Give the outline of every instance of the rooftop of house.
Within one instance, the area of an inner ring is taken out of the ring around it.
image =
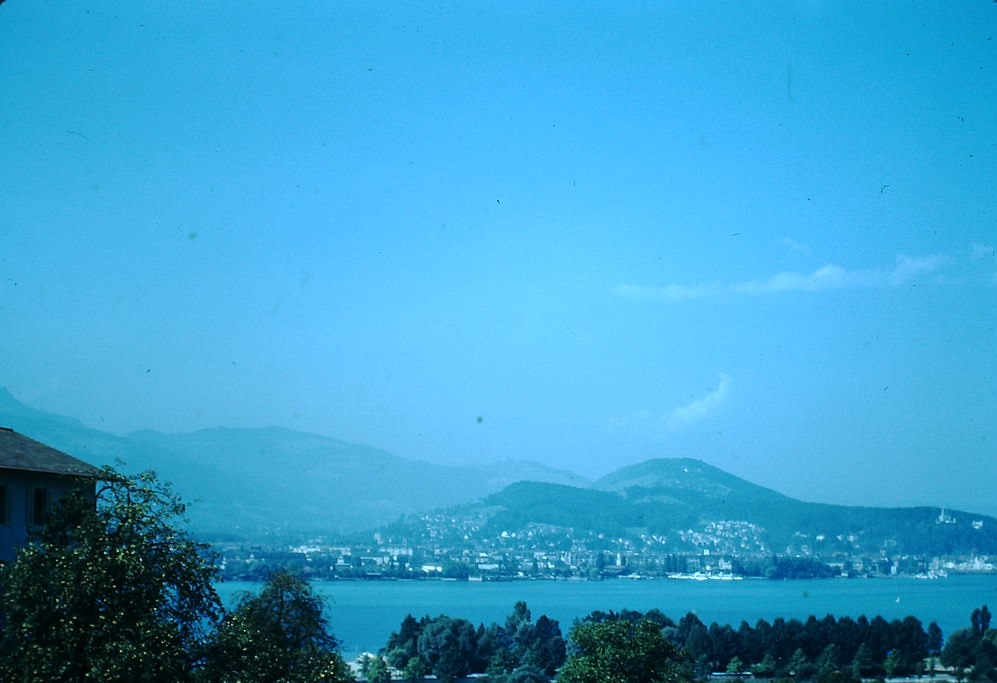
[[[0,470],[5,469],[47,473],[97,479],[100,475],[99,469],[83,461],[5,427],[0,427]]]

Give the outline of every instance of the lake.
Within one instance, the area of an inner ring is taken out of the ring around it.
[[[931,580],[904,578],[774,581],[758,580],[727,581],[655,580],[468,582],[424,581],[315,581],[312,588],[324,598],[331,629],[342,644],[342,651],[347,657],[381,648],[407,615],[463,617],[475,624],[503,623],[516,601],[526,600],[534,619],[543,614],[560,622],[565,636],[574,620],[595,611],[630,609],[646,611],[656,607],[675,621],[691,610],[707,625],[713,621],[737,627],[743,619],[753,626],[758,619],[822,617],[830,613],[836,617],[881,616],[889,620],[914,615],[926,626],[936,620],[946,637],[955,629],[968,626],[971,611],[982,604],[997,605],[997,575],[973,575]],[[259,591],[259,583],[227,582],[217,586],[227,605],[239,591]]]

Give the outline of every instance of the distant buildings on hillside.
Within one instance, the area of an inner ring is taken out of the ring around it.
[[[816,553],[808,542],[775,553],[760,542],[758,529],[750,525],[719,523],[696,535],[697,540],[710,541],[694,551],[678,551],[660,538],[627,539],[574,534],[569,530],[548,528],[527,533],[507,533],[495,538],[480,537],[461,527],[460,540],[439,528],[429,539],[389,539],[378,533],[365,543],[317,539],[282,546],[247,543],[216,544],[225,578],[257,580],[275,566],[296,566],[310,577],[332,579],[427,579],[472,580],[647,578],[662,577],[703,580],[743,577],[792,578],[899,576],[938,578],[951,573],[995,573],[994,558],[979,555],[934,557],[908,555],[885,547],[873,552]]]

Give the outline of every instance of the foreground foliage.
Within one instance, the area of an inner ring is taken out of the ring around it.
[[[278,682],[344,681],[350,679],[345,662],[336,651],[337,641],[328,629],[321,600],[313,594],[308,582],[286,571],[278,571],[271,576],[259,595],[245,594],[231,613],[226,615],[211,639],[202,676],[204,680],[221,683],[248,681],[259,683]]]
[[[572,629],[570,637],[574,650],[557,679],[566,683],[681,683],[692,679],[686,656],[663,635],[660,624],[645,618],[635,623],[621,618],[597,622],[591,621],[581,622]]]
[[[427,616],[417,620],[411,614],[405,617],[398,632],[392,633],[384,649],[384,661],[411,680],[431,673],[446,683],[469,674],[487,674],[488,683],[528,683],[551,679],[565,660],[565,642],[557,622],[543,615],[534,622],[530,611],[525,602],[519,601],[503,625],[494,624],[476,627],[467,620],[443,615],[433,618]]]
[[[218,575],[208,546],[192,539],[184,529],[184,503],[151,472],[128,478],[105,467],[96,505],[81,495],[65,496],[50,513],[49,521],[19,553],[14,563],[0,569],[0,681],[39,682],[226,681],[351,681],[322,615],[322,605],[304,581],[283,571],[272,576],[259,596],[245,595],[233,612],[226,615],[213,585]]]
[[[992,681],[997,679],[997,629],[991,628],[991,614],[987,606],[983,605],[971,614],[970,627],[958,630],[952,633],[941,652],[941,663],[953,668],[960,679],[966,678],[977,681]]]
[[[33,542],[21,550],[15,562],[0,573],[0,608],[4,618],[1,669],[4,680],[41,681],[80,681],[189,680],[201,655],[201,646],[206,633],[221,615],[221,605],[211,583],[216,575],[205,546],[192,540],[180,527],[185,505],[150,472],[130,479],[105,468],[97,507],[78,494],[63,499]]]

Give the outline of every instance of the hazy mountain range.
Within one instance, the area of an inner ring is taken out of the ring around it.
[[[447,466],[406,459],[375,448],[280,428],[242,429],[217,428],[179,434],[142,431],[120,437],[87,427],[76,420],[31,408],[0,388],[0,424],[96,465],[111,464],[128,473],[152,468],[190,504],[189,514],[194,529],[210,538],[263,538],[272,534],[334,532],[341,533],[374,528],[423,511],[452,508],[489,516],[491,527],[515,528],[534,523],[620,533],[644,530],[654,534],[701,528],[715,520],[742,520],[763,528],[770,543],[787,544],[802,533],[815,538],[830,533],[880,544],[891,538],[911,552],[997,552],[997,519],[948,510],[961,524],[938,524],[939,508],[867,508],[802,502],[744,480],[694,459],[658,459],[624,467],[593,483],[573,474],[529,462],[509,461],[477,466]]]
[[[31,408],[0,387],[0,424],[95,465],[111,465],[128,473],[152,469],[187,501],[191,524],[199,532],[253,537],[274,532],[343,532],[376,527],[406,514],[471,501],[501,490],[509,484],[523,480],[583,485],[590,483],[573,474],[529,462],[511,461],[469,466],[448,466],[406,459],[375,448],[281,428],[239,429],[220,428],[177,434],[140,431],[121,437],[87,427],[75,419]]]

